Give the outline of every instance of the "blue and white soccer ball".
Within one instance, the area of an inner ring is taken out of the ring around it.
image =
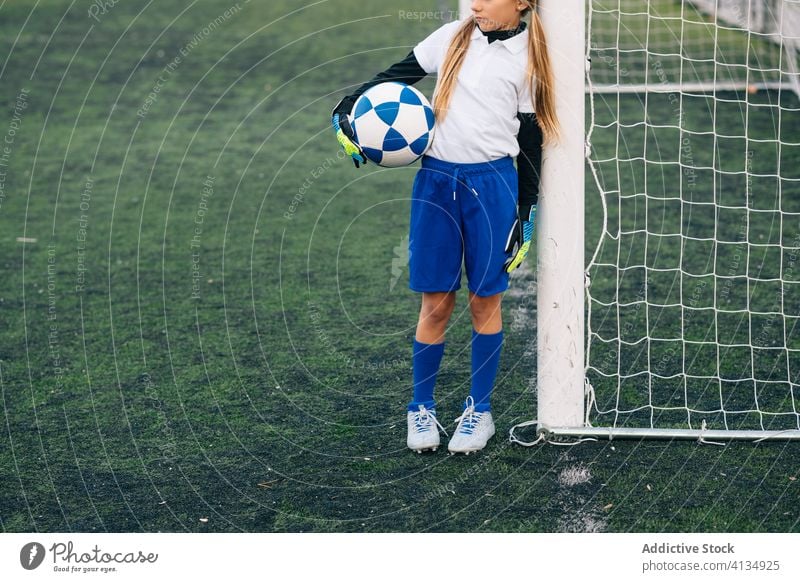
[[[435,132],[435,121],[432,107],[424,95],[415,88],[400,82],[384,82],[370,88],[359,97],[354,105],[349,121],[354,132],[354,138],[370,161],[385,167],[396,167],[408,165],[420,158],[430,148]]]

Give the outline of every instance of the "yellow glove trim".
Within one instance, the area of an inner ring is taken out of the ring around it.
[[[360,161],[364,161],[360,151],[360,150],[347,136],[341,128],[336,133],[337,140],[344,149],[344,150],[349,156],[354,157],[354,154],[359,156]]]
[[[530,247],[530,240],[521,245],[519,249],[514,257],[512,261],[507,268],[506,270],[509,274],[515,269],[523,262],[527,255]]]

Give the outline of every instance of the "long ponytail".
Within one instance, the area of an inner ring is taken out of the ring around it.
[[[444,120],[456,85],[456,81],[469,47],[472,32],[477,25],[475,19],[471,17],[466,19],[455,35],[449,46],[439,73],[432,104],[437,121]]]
[[[546,42],[546,39],[540,16],[535,8],[536,1],[529,2],[530,8],[522,12],[531,12],[531,22],[528,47],[528,64],[527,77],[533,101],[533,105],[539,125],[542,130],[546,141],[557,140],[559,132],[556,110],[553,73]],[[536,80],[534,91],[534,76]]]

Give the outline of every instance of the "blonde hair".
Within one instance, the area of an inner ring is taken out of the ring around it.
[[[532,103],[538,123],[546,141],[557,140],[559,132],[555,104],[553,76],[543,26],[536,10],[537,0],[519,0],[528,5],[521,13],[523,17],[531,13],[531,23],[529,30],[528,55],[528,65],[526,73],[526,80],[529,84]],[[477,23],[473,17],[469,17],[457,31],[448,49],[439,74],[433,98],[433,107],[437,120],[441,121],[445,118],[456,84],[457,77],[467,52],[472,34]],[[534,88],[534,77],[536,81]]]

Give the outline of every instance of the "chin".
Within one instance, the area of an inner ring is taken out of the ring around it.
[[[492,27],[492,25],[484,21],[483,23],[480,19],[475,19],[475,21],[478,27],[484,32],[488,32],[496,29],[497,27],[496,26]]]

